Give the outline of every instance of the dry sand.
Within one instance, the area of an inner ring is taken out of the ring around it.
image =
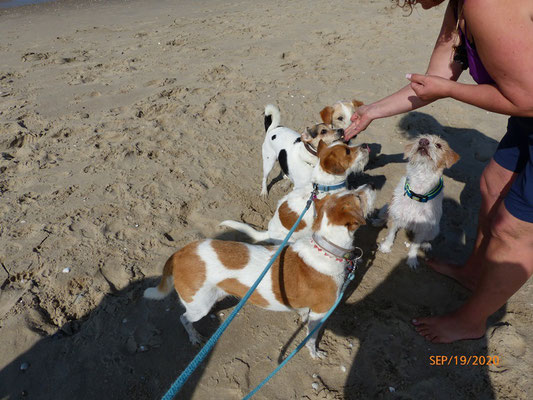
[[[264,135],[262,116],[265,103],[272,102],[281,107],[283,124],[300,131],[318,120],[319,109],[340,99],[376,100],[405,84],[405,73],[424,71],[445,7],[405,17],[387,1],[278,1],[161,0],[153,1],[53,3],[0,11],[0,399],[155,399],[161,396],[198,350],[190,345],[178,318],[182,311],[175,294],[160,303],[142,299],[142,290],[156,282],[166,257],[191,240],[207,237],[235,238],[216,226],[224,219],[239,219],[264,227],[273,213],[277,200],[290,189],[286,180],[275,183],[266,202],[260,198],[261,161],[260,148]],[[430,345],[414,332],[410,318],[453,310],[467,298],[469,292],[423,265],[415,274],[405,264],[405,233],[399,234],[391,254],[375,254],[375,245],[386,231],[368,227],[357,232],[366,260],[347,298],[328,323],[319,346],[330,354],[326,360],[315,361],[303,350],[255,397],[259,399],[351,399],[359,398],[438,399],[527,399],[533,395],[530,376],[533,369],[532,286],[529,282],[492,318],[485,338],[448,345]],[[479,203],[478,179],[506,126],[506,118],[447,100],[410,114],[376,121],[356,140],[380,144],[383,152],[366,171],[382,184],[377,206],[385,204],[404,169],[401,154],[406,138],[423,131],[442,135],[463,158],[445,175],[446,195],[441,235],[435,240],[433,254],[461,262],[472,246]],[[295,313],[273,313],[246,305],[189,383],[180,398],[205,399],[233,399],[243,397],[306,335]],[[430,355],[499,356],[499,366],[430,366]],[[203,334],[211,335],[236,302],[227,300],[197,325]]]

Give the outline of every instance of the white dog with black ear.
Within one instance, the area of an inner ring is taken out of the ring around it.
[[[459,155],[450,148],[446,141],[435,135],[421,135],[406,145],[404,156],[408,159],[407,172],[401,179],[396,187],[389,207],[384,207],[380,213],[380,218],[384,218],[383,214],[387,213],[389,230],[388,234],[379,247],[379,252],[390,253],[397,231],[402,228],[412,232],[414,237],[409,249],[407,263],[413,270],[418,267],[417,254],[418,250],[421,246],[425,251],[431,248],[429,241],[433,240],[439,233],[439,224],[442,213],[442,204],[444,195],[442,174],[445,168],[449,168],[459,160]]]
[[[321,139],[327,145],[344,138],[344,130],[333,128],[326,124],[322,123],[306,129],[304,133],[300,134],[286,127],[280,126],[280,112],[276,106],[270,104],[265,107],[265,125],[266,135],[262,146],[263,166],[263,174],[261,196],[267,196],[267,177],[278,160],[283,173],[293,182],[295,188],[306,185],[310,180],[314,168],[318,161],[316,150]]]

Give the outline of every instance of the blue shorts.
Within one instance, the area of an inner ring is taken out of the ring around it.
[[[533,118],[519,117],[510,117],[508,121],[507,132],[501,141],[493,157],[496,162],[505,169],[518,173],[517,177],[510,189],[504,200],[505,207],[513,216],[523,221],[533,223]]]

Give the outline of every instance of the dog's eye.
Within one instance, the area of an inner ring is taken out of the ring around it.
[[[344,117],[343,119],[343,116],[339,116],[338,119],[339,121],[343,121]]]
[[[437,148],[441,149],[442,148],[441,144],[437,143],[436,146]]]
[[[350,149],[348,148],[346,148],[346,155],[350,155],[351,153]]]
[[[322,131],[321,129],[321,134],[326,134],[327,132],[326,128],[325,130],[324,128]]]

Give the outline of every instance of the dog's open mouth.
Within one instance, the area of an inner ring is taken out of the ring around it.
[[[427,148],[426,147],[420,146],[417,151],[418,152],[423,155],[425,156],[429,156],[429,153]]]

